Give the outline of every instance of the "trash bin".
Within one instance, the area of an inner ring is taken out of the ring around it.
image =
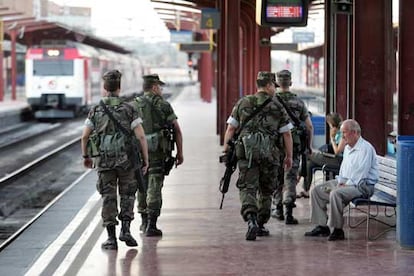
[[[326,144],[325,127],[326,123],[325,121],[325,117],[323,116],[312,115],[311,120],[313,125],[314,133],[312,144],[312,147],[316,149],[320,148],[322,145]]]
[[[414,249],[414,169],[413,171],[414,163],[414,136],[398,136],[397,139],[397,240],[402,248]]]

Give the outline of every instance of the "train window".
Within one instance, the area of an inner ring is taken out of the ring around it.
[[[57,75],[66,76],[70,76],[74,75],[74,67],[73,60],[34,60],[33,63],[33,75],[38,76],[53,76]]]
[[[308,10],[309,0],[256,0],[256,21],[258,25],[265,26],[283,26],[287,27],[292,26],[306,26],[307,24]]]

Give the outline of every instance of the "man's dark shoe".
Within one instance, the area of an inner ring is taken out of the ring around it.
[[[322,226],[318,225],[320,226],[315,227],[312,231],[308,232],[305,233],[305,236],[322,237],[326,237],[330,235],[330,230],[328,226]]]
[[[258,227],[257,221],[256,214],[250,213],[247,215],[248,223],[248,229],[246,233],[246,240],[252,241],[257,239],[256,238],[256,237],[259,230],[259,225]]]
[[[330,235],[328,239],[329,241],[344,240],[345,238],[344,231],[342,229],[336,228],[335,228],[331,235]]]
[[[257,232],[257,236],[269,236],[270,234],[269,230],[262,225],[259,224],[258,227],[259,225],[259,230]]]

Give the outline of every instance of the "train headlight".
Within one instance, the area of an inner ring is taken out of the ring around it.
[[[55,49],[50,49],[47,51],[47,55],[52,57],[56,57],[60,55],[60,51]]]

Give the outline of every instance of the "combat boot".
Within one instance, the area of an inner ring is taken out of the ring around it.
[[[145,233],[148,223],[148,215],[145,213],[141,213],[141,219],[142,221],[140,227],[140,231],[143,233]]]
[[[158,229],[156,225],[157,221],[157,217],[148,216],[148,224],[145,233],[147,237],[154,236],[162,236],[162,231],[159,229]]]
[[[286,214],[286,219],[285,224],[289,225],[293,225],[298,224],[298,220],[297,219],[293,217],[293,207],[296,205],[292,204],[288,204],[290,205],[286,205],[286,211],[285,216]]]
[[[137,246],[137,242],[136,241],[132,236],[130,232],[130,225],[131,221],[122,221],[122,226],[121,231],[119,237],[120,240],[125,242],[127,246],[134,247],[132,246]]]
[[[269,230],[263,226],[265,225],[261,223],[258,223],[259,231],[258,229],[257,236],[269,236],[270,234]]]
[[[101,247],[102,249],[113,250],[117,250],[117,243],[115,229],[115,225],[109,225],[106,227],[108,235],[108,239],[103,243],[102,243]]]
[[[272,217],[277,219],[281,221],[283,221],[285,218],[283,212],[283,205],[284,204],[280,203],[276,205],[276,210],[275,208],[272,212],[272,216],[271,214]]]
[[[246,240],[256,240],[256,237],[259,230],[259,227],[257,223],[257,218],[255,213],[248,213],[247,216],[248,222],[247,220],[248,225],[248,229],[246,233]]]

